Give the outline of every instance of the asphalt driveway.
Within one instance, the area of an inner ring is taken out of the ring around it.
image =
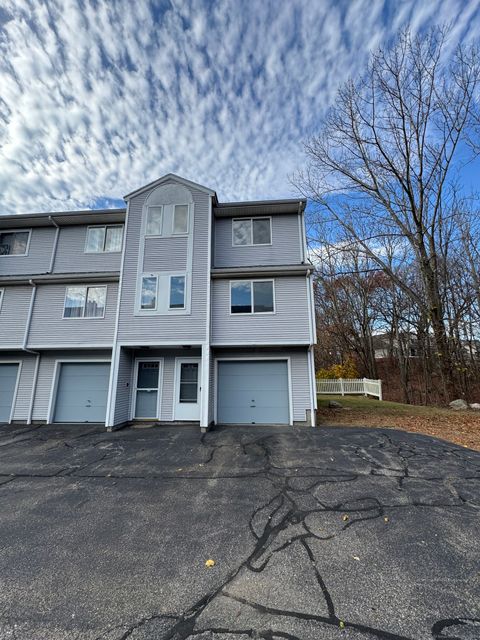
[[[416,434],[374,429],[224,428],[200,436],[197,429],[186,427],[128,429],[109,434],[97,427],[67,425],[30,428],[9,426],[0,427],[0,640],[151,640],[195,638],[199,640],[295,639],[448,639],[471,640],[480,639],[480,453]],[[205,566],[207,558],[216,561],[213,569]]]

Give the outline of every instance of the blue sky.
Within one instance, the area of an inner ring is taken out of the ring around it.
[[[316,131],[340,84],[362,71],[370,52],[408,23],[416,31],[447,22],[452,24],[451,44],[480,34],[480,2],[475,0],[227,0],[173,0],[161,2],[119,0],[4,0],[0,9],[0,213],[56,210],[114,205],[125,194],[171,171],[215,189],[221,201],[296,196],[288,177],[305,163],[301,141]],[[470,167],[467,179],[475,180]]]

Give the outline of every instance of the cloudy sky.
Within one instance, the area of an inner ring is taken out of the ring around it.
[[[287,177],[304,162],[302,141],[316,130],[340,83],[363,68],[370,52],[408,23],[416,31],[437,23],[452,23],[451,43],[480,33],[480,1],[476,0],[178,0],[163,1],[131,0],[3,0],[0,6],[0,213],[28,212],[117,205],[124,194],[171,171],[215,189],[222,201],[295,195]]]

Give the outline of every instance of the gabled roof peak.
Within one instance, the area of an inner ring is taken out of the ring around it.
[[[216,192],[209,188],[172,173],[168,173],[160,178],[124,196],[124,200],[128,200],[135,196],[140,194],[145,191],[159,186],[168,181],[172,180],[189,188],[194,188],[202,191],[216,198]]]

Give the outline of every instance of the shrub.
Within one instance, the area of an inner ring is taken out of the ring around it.
[[[324,368],[317,370],[316,377],[322,379],[354,378],[358,378],[359,374],[354,361],[351,357],[347,358],[343,364],[334,364],[327,368]]]

